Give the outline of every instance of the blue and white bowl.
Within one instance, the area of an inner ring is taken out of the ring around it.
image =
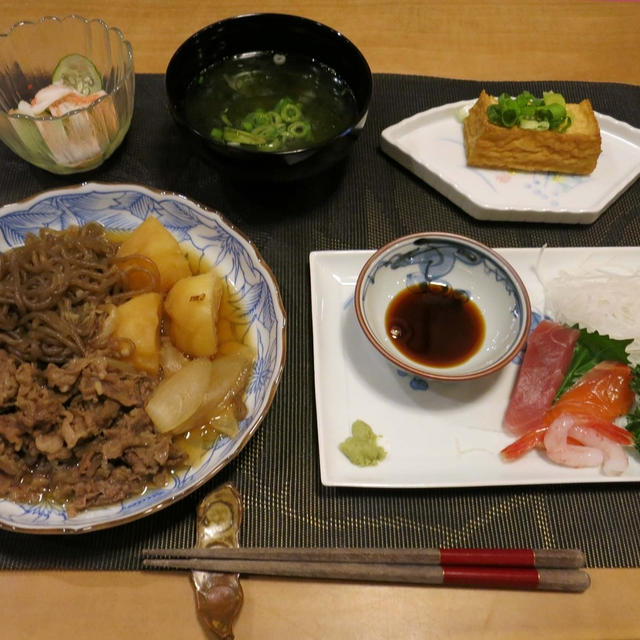
[[[44,227],[60,229],[95,221],[112,230],[132,231],[149,215],[156,217],[192,255],[200,256],[232,283],[246,312],[246,332],[257,349],[257,359],[245,396],[248,416],[239,424],[239,433],[233,438],[218,438],[199,462],[173,475],[171,482],[165,486],[147,490],[144,494],[109,506],[92,508],[71,517],[66,512],[64,506],[47,502],[31,505],[0,498],[0,528],[32,533],[81,533],[125,523],[155,512],[184,497],[212,478],[241,451],[255,432],[269,409],[280,381],[285,360],[286,340],[286,316],[278,285],[273,274],[251,241],[219,214],[179,195],[156,191],[138,185],[86,183],[81,186],[45,192],[28,200],[0,208],[0,252],[24,244],[26,234]]]
[[[494,373],[511,361],[523,347],[529,331],[531,311],[528,293],[519,276],[507,261],[496,252],[475,240],[458,235],[445,233],[426,232],[406,236],[395,240],[378,250],[365,264],[358,277],[355,292],[356,315],[364,333],[375,348],[396,367],[421,378],[448,381],[470,380]],[[384,316],[392,299],[407,287],[422,283],[442,284],[463,292],[477,305],[484,319],[485,327],[484,339],[478,350],[468,359],[462,363],[446,367],[430,366],[410,358],[401,352],[387,333]]]

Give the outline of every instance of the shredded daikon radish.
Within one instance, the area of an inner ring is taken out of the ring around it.
[[[586,260],[571,271],[561,270],[554,276],[546,279],[541,276],[542,251],[536,269],[538,278],[543,286],[545,295],[544,313],[556,321],[597,332],[615,339],[633,339],[626,349],[632,365],[640,363],[640,270],[617,262]]]

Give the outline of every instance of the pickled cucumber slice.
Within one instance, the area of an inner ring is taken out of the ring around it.
[[[61,81],[67,86],[79,92],[84,95],[89,95],[102,89],[102,78],[96,67],[92,61],[86,57],[80,54],[69,54],[61,59],[58,63],[52,75],[52,82],[55,83]]]

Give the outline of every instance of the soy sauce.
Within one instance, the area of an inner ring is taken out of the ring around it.
[[[478,351],[484,339],[485,333],[485,323],[480,309],[466,294],[444,285],[433,283],[425,283],[409,287],[397,294],[390,303],[386,311],[385,324],[387,333],[397,348],[407,357],[424,365],[439,367],[451,367],[463,363]]]

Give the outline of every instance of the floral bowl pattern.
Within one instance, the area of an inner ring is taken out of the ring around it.
[[[355,307],[358,321],[365,335],[377,350],[397,368],[420,378],[450,381],[473,379],[496,372],[517,356],[526,340],[531,320],[530,302],[526,288],[513,268],[498,254],[477,241],[454,234],[440,233],[418,233],[397,239],[378,250],[365,264],[358,277],[355,292]],[[473,301],[481,313],[485,328],[484,337],[477,351],[462,363],[444,367],[424,364],[402,353],[387,333],[385,317],[389,304],[396,295],[409,286],[430,283],[446,286]]]
[[[174,475],[170,484],[146,491],[143,495],[110,506],[90,509],[72,517],[68,516],[63,506],[46,502],[34,505],[17,503],[0,498],[0,528],[35,533],[80,533],[125,523],[157,511],[184,497],[209,480],[239,453],[252,436],[268,411],[280,381],[286,354],[286,316],[276,280],[254,245],[218,213],[207,209],[179,195],[155,191],[137,185],[86,183],[81,186],[45,192],[28,200],[0,208],[0,252],[23,244],[26,235],[43,227],[62,229],[95,221],[112,230],[131,231],[150,215],[157,217],[190,252],[203,258],[232,283],[238,295],[237,303],[245,310],[246,330],[257,351],[257,359],[245,397],[248,413],[239,426],[239,432],[234,438],[222,437],[216,440],[200,462]]]

